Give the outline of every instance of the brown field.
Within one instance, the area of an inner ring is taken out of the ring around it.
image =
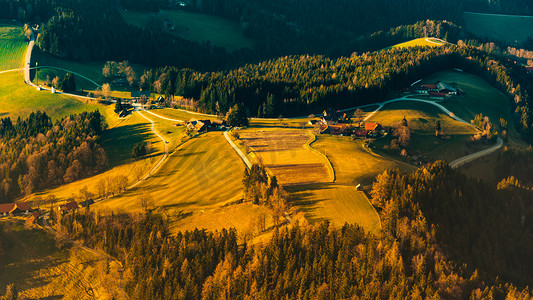
[[[241,141],[250,148],[266,167],[270,169],[282,185],[297,185],[311,183],[329,182],[333,181],[332,174],[328,169],[329,162],[321,155],[307,145],[315,138],[309,130],[294,129],[260,130],[253,129],[239,132]]]

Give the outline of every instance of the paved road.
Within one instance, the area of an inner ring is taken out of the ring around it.
[[[30,67],[32,51],[35,43],[35,36],[33,32],[32,31],[31,35],[27,50],[25,56],[24,73],[25,83],[31,86],[36,87],[36,85],[31,82],[30,75]]]
[[[453,161],[449,164],[451,168],[457,168],[467,163],[477,159],[484,156],[488,155],[496,151],[501,148],[503,144],[503,140],[499,137],[497,139],[497,143],[493,146],[489,148],[469,155],[465,156]]]
[[[43,224],[46,230],[48,231],[59,239],[67,241],[88,252],[107,260],[115,261],[119,267],[118,272],[120,276],[119,280],[120,284],[120,291],[121,299],[129,299],[129,295],[125,292],[123,276],[124,271],[122,263],[115,258],[111,256],[104,252],[101,252],[95,249],[86,246],[77,241],[71,239],[67,236],[62,235],[56,231],[50,226],[48,221],[49,213],[48,213],[43,216]]]

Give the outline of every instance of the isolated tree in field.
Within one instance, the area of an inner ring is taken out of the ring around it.
[[[111,86],[107,83],[106,83],[102,85],[102,96],[106,99],[110,97],[111,91]]]
[[[152,196],[147,192],[143,192],[139,197],[138,199],[140,203],[142,208],[146,211],[150,210],[154,205]]]
[[[122,99],[117,99],[117,103],[116,101],[114,112],[118,114],[123,110],[123,106],[121,100]]]
[[[66,92],[76,91],[76,85],[74,75],[71,73],[67,73],[63,79],[61,83],[61,89]]]
[[[244,106],[242,105],[237,104],[232,108],[230,109],[226,116],[226,120],[229,126],[246,126],[250,123],[246,115],[246,111]]]
[[[359,123],[363,122],[363,121],[365,114],[363,110],[359,108],[354,112],[354,115],[358,121]]]
[[[132,154],[134,158],[137,158],[146,155],[147,153],[146,143],[145,142],[141,142],[141,143],[136,144],[133,149],[133,153]]]
[[[437,136],[437,138],[440,134],[442,129],[440,120],[436,120],[435,127],[436,133],[435,131],[435,136]]]

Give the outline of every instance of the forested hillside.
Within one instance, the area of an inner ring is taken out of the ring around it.
[[[15,123],[8,117],[0,119],[0,203],[10,202],[17,196],[30,194],[41,189],[51,187],[58,184],[71,182],[84,177],[92,175],[104,168],[107,163],[107,157],[99,142],[99,136],[104,128],[103,118],[98,111],[71,116],[54,122],[43,112],[32,113],[27,119],[17,119]]]
[[[285,229],[275,229],[271,240],[256,246],[237,244],[237,232],[230,230],[214,233],[196,230],[169,236],[167,224],[159,217],[149,213],[143,216],[116,215],[104,217],[88,212],[56,217],[61,227],[77,238],[85,240],[89,245],[100,247],[123,262],[130,275],[126,290],[133,298],[152,299],[218,299],[222,298],[243,299],[349,298],[355,296],[366,299],[444,298],[449,299],[482,298],[531,297],[527,290],[518,293],[531,279],[532,262],[528,251],[532,246],[531,232],[533,223],[520,221],[523,214],[528,221],[532,216],[531,191],[499,189],[468,179],[441,161],[410,175],[391,172],[379,176],[373,190],[374,202],[383,207],[381,214],[385,228],[381,237],[369,235],[356,225],[346,225],[340,229],[333,229],[326,223],[310,227],[302,227],[296,224]]]
[[[141,77],[140,87],[169,95],[181,95],[187,98],[196,99],[200,111],[215,114],[226,113],[230,107],[242,101],[249,111],[250,116],[270,117],[304,115],[320,111],[326,108],[344,108],[383,101],[390,91],[397,90],[407,87],[413,82],[436,71],[457,67],[480,76],[509,96],[512,101],[517,117],[517,126],[524,132],[529,132],[532,125],[532,112],[530,95],[533,95],[533,82],[531,77],[527,75],[525,68],[513,62],[471,47],[444,46],[432,48],[424,47],[405,49],[394,49],[355,56],[332,59],[322,56],[289,56],[252,65],[247,65],[231,71],[200,73],[190,70],[167,68],[148,71]]]

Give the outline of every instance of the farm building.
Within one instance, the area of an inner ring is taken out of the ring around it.
[[[352,135],[354,137],[366,137],[368,133],[368,131],[366,130],[355,130]]]
[[[36,224],[40,215],[41,214],[37,211],[36,211],[31,214],[31,215],[27,220],[26,218],[26,222],[29,224]]]
[[[339,125],[329,125],[328,128],[329,133],[335,135],[339,135],[343,134],[347,131],[347,127],[346,124],[343,124]]]
[[[533,66],[527,66],[526,69],[528,73],[533,73]]]
[[[25,213],[28,213],[32,210],[27,202],[21,202],[19,203],[12,203],[0,204],[0,215],[5,216],[7,216],[7,214],[13,215]]]
[[[382,126],[380,124],[371,122],[366,122],[364,126],[365,126],[365,131],[369,131],[380,130],[378,129]]]
[[[444,94],[445,96],[450,95],[457,95],[459,91],[455,88],[443,82],[438,81],[436,84],[426,85],[421,85],[413,87],[412,90],[413,93],[422,94],[426,94],[430,96],[430,98],[433,97],[431,96],[440,98],[440,93]],[[444,100],[444,97],[441,99]],[[434,99],[438,99],[436,98],[431,98]]]
[[[79,206],[77,202],[76,201],[72,201],[65,204],[60,205],[58,209],[63,213],[67,213],[73,211],[77,211],[79,208]]]
[[[429,95],[430,99],[440,100],[444,100],[447,94],[442,92],[430,92]]]

